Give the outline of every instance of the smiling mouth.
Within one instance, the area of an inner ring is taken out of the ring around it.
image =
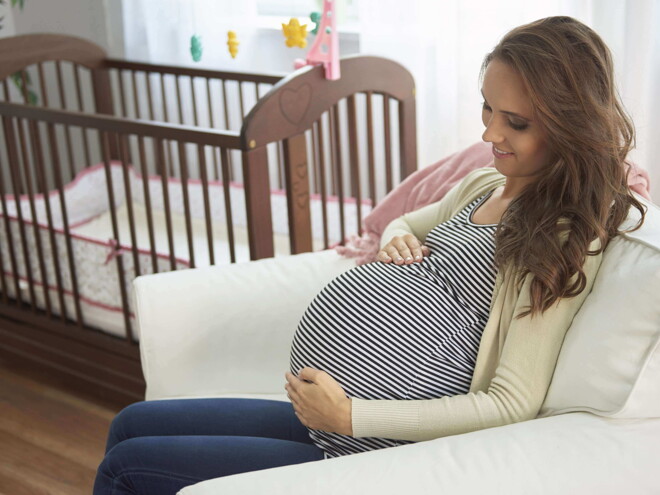
[[[498,153],[503,155],[507,155],[514,154],[511,152],[507,152],[499,149],[493,145],[493,149]]]

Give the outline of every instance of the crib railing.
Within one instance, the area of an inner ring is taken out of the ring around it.
[[[38,62],[13,73],[2,81],[0,100],[50,108],[92,113],[100,113],[131,118],[198,126],[215,129],[240,131],[246,112],[250,110],[259,97],[271,89],[283,76],[207,70],[105,59],[101,69],[94,70],[77,63],[60,60]],[[231,152],[228,156],[230,180],[240,180],[240,170],[235,170],[240,164],[240,155]],[[280,156],[277,165],[279,169],[276,177],[284,176]],[[86,138],[82,143],[88,156],[90,144]],[[71,138],[67,134],[67,149],[71,154]]]
[[[135,276],[190,267],[244,261],[327,248],[344,242],[349,235],[362,233],[364,216],[397,184],[416,169],[414,82],[405,69],[392,62],[372,57],[342,59],[342,80],[325,81],[322,67],[307,67],[285,78],[188,69],[110,60],[91,43],[63,36],[35,35],[0,41],[0,157],[0,347],[78,376],[83,384],[95,383],[124,397],[141,398],[141,379],[129,288]],[[88,307],[93,303],[117,312],[102,321]],[[124,340],[83,330],[107,327]],[[92,265],[83,261],[92,255]]]
[[[216,129],[240,131],[245,116],[263,95],[285,76],[280,75],[245,73],[133,62],[107,58],[105,65],[110,77],[114,107],[114,114],[132,118],[147,118],[152,120],[205,127]],[[229,180],[240,180],[241,172],[236,168],[240,163],[239,152],[229,152]],[[275,177],[284,177],[280,152],[277,156]],[[278,181],[278,186],[282,189],[282,182]]]
[[[58,315],[62,322],[73,321],[79,327],[86,325],[80,307],[81,295],[78,268],[80,264],[72,243],[72,223],[84,223],[100,213],[99,209],[106,203],[109,212],[112,234],[108,242],[108,259],[114,259],[127,340],[133,341],[128,294],[131,281],[138,275],[181,268],[173,239],[172,215],[177,209],[171,196],[176,186],[180,191],[180,209],[185,222],[187,266],[196,266],[196,249],[193,243],[193,208],[190,201],[191,181],[197,181],[201,190],[198,216],[205,225],[209,264],[216,263],[218,254],[214,242],[213,224],[219,219],[212,214],[210,186],[224,190],[225,203],[214,210],[223,210],[229,243],[228,261],[235,262],[234,220],[236,212],[232,211],[230,184],[226,177],[226,156],[229,149],[241,149],[238,134],[227,131],[201,130],[190,127],[134,121],[1,103],[3,153],[0,165],[0,191],[5,243],[0,253],[2,296],[5,303],[10,296],[36,311],[41,305],[48,316]],[[66,128],[74,135],[82,128],[99,143],[97,156],[91,158],[104,169],[106,197],[100,206],[91,206],[92,198],[83,204],[65,185],[63,163],[67,158],[58,139]],[[168,259],[158,259],[159,248],[154,241],[154,178],[162,186],[160,200],[165,219]],[[136,232],[135,198],[137,194],[144,205],[149,244],[148,251],[140,250]],[[123,205],[127,211],[128,234],[120,234],[118,223],[118,208]],[[209,156],[218,155],[223,166],[214,172],[221,180],[213,184]],[[115,161],[110,153],[111,143],[119,152],[120,159]],[[88,211],[72,211],[71,201],[78,201],[77,207]],[[46,175],[55,185],[54,189],[47,187]],[[166,145],[174,151],[169,157],[165,151]],[[171,184],[172,177],[181,182],[178,186]],[[178,176],[171,177],[170,169],[177,170]],[[64,303],[67,295],[72,296],[70,303]],[[251,236],[268,234],[252,231]],[[52,288],[57,297],[50,297]]]
[[[239,131],[245,115],[265,93],[285,76],[232,72],[133,62],[107,58],[105,66],[109,69],[116,103],[114,115],[207,127],[218,129]]]

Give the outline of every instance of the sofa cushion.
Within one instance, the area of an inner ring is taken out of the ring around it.
[[[615,238],[607,248],[591,293],[576,316],[565,338],[549,390],[539,416],[546,416],[575,411],[586,411],[605,416],[623,418],[660,417],[660,208],[648,202],[643,202],[648,208],[645,222],[640,230]],[[634,225],[639,217],[637,210],[632,210],[624,225]]]

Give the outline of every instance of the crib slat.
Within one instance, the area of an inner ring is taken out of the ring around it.
[[[48,100],[47,87],[45,83],[45,80],[43,68],[43,64],[41,61],[38,65],[38,70],[40,86],[40,93],[42,97],[43,103],[43,107],[48,107],[49,105]]]
[[[26,190],[23,185],[22,172],[27,168],[28,158],[27,150],[26,145],[26,141],[23,128],[20,123],[19,119],[16,119],[16,126],[18,129],[18,134],[20,147],[22,154],[22,158],[24,166],[18,168],[18,185],[19,189],[16,190],[16,194],[25,194]],[[12,131],[14,130],[14,126],[12,124]]]
[[[335,159],[336,149],[334,137],[334,119],[332,109],[327,112],[328,126],[328,143],[330,163],[329,164],[330,173],[329,190],[331,195],[336,195],[336,181],[335,177],[336,173],[336,157]]]
[[[214,146],[212,153],[213,153],[214,161],[214,173],[215,179],[216,181],[220,181],[222,176],[222,172],[219,170],[218,157],[220,153],[220,148],[215,148]],[[216,154],[216,149],[217,149],[217,153]]]
[[[285,180],[285,173],[284,158],[283,145],[281,141],[276,143],[277,149],[278,171],[278,189],[284,189],[286,181]]]
[[[155,151],[157,163],[159,167],[163,192],[164,205],[166,222],[166,227],[168,239],[169,254],[171,270],[176,270],[176,263],[173,239],[171,213],[169,197],[167,168],[163,159],[164,155],[163,150],[163,139],[157,138],[155,143],[156,149]]]
[[[39,191],[43,194],[46,213],[51,254],[55,272],[55,279],[59,305],[60,309],[60,318],[62,322],[66,322],[66,308],[64,298],[64,292],[60,262],[59,250],[55,236],[55,230],[50,202],[49,191],[46,180],[46,164],[44,159],[44,155],[40,153],[38,159],[35,169]],[[38,150],[42,150],[41,139],[39,130],[36,125],[34,139]]]
[[[3,216],[5,227],[5,231],[9,251],[11,268],[12,269],[16,303],[20,305],[22,302],[21,292],[19,282],[17,257],[14,248],[15,243],[14,242],[9,216],[5,213]],[[7,192],[5,188],[3,173],[0,173],[0,200],[2,203],[2,212],[7,212],[6,196]],[[11,120],[6,117],[3,117],[3,128],[5,136],[5,141],[8,146],[10,140],[7,134],[7,128],[11,125]],[[5,287],[4,278],[4,269],[3,272],[3,287]]]
[[[127,109],[125,92],[124,87],[124,80],[122,70],[117,70],[116,72],[118,80],[118,85],[120,97],[120,101],[122,114],[122,118],[127,116]]]
[[[221,80],[222,86],[223,105],[225,124],[225,130],[230,130],[230,124],[228,106],[227,92],[226,85],[226,81],[223,79]]]
[[[141,114],[139,106],[138,91],[137,86],[136,75],[136,71],[131,71],[131,75],[133,92],[134,109],[135,113],[135,118],[139,119],[141,118]]]
[[[311,127],[304,131],[307,142],[308,154],[308,162],[309,168],[308,173],[310,177],[310,194],[314,195],[318,194],[318,190],[317,161],[315,154],[316,154],[316,143],[314,140],[314,122]],[[311,145],[311,151],[309,149]]]
[[[70,130],[70,126],[64,126],[67,149],[67,155],[69,163],[69,174],[70,172],[69,178],[67,182],[73,179],[76,175],[75,164],[73,156],[72,145]]]
[[[150,77],[151,73],[147,72],[145,74],[147,88],[149,115],[150,120],[154,120],[154,115],[153,94],[151,84],[151,79]]]
[[[239,80],[238,84],[239,92],[240,114],[241,118],[240,120],[242,124],[243,120],[243,119],[245,115],[244,104],[243,86],[243,82]]]
[[[211,217],[209,192],[208,175],[207,175],[205,150],[203,145],[198,145],[198,157],[202,186],[206,227],[210,264],[215,265],[214,250],[213,235]],[[215,157],[215,152],[212,153]]]
[[[211,94],[210,83],[210,79],[206,77],[206,86],[207,98],[209,113],[209,124],[212,129],[214,129],[215,128],[213,112],[212,98]]]
[[[7,80],[3,80],[2,82],[3,86],[3,90],[6,103],[7,102],[11,102],[11,96],[8,87]]]
[[[219,150],[221,158],[223,190],[225,205],[225,210],[230,253],[230,263],[236,263],[235,252],[235,241],[233,223],[233,217],[231,203],[229,181],[229,167],[228,150],[225,148],[220,148]],[[245,193],[248,198],[248,192],[246,188]]]
[[[188,183],[189,174],[186,155],[185,144],[182,142],[178,142],[178,147],[179,159],[181,167],[181,181],[183,194],[184,210],[186,227],[186,231],[190,261],[190,267],[192,268],[196,267],[195,263],[194,248],[192,226],[190,207]]]
[[[168,112],[166,91],[163,74],[161,72],[160,76],[162,101],[164,117],[165,122],[170,122]],[[166,167],[169,163],[170,174],[174,176],[173,164],[169,145],[166,145],[165,150],[165,154],[163,155],[163,159],[166,160]]]
[[[389,96],[384,94],[383,97],[384,130],[385,146],[385,160],[386,182],[386,192],[392,191],[392,172],[391,139],[390,107],[390,103]]]
[[[29,173],[30,165],[30,160],[26,144],[26,140],[22,122],[17,119],[16,123],[18,130],[21,151],[22,165],[17,171],[17,179],[20,185],[22,181],[21,170],[25,175],[25,181],[28,194],[28,201],[31,207],[32,219],[32,225],[36,227],[37,225],[33,199],[32,194],[33,189],[31,181],[31,174]],[[32,271],[30,259],[26,252],[26,267],[28,270],[28,282],[30,286],[30,290],[31,296],[35,302],[35,310],[36,308],[36,297],[34,294],[34,282],[32,278]],[[11,158],[11,146],[8,144],[8,152],[10,155],[10,160],[15,162],[18,167],[19,162],[17,156],[15,160]],[[25,190],[21,185],[19,186],[21,194],[25,194]],[[21,219],[21,229],[23,232],[23,222]],[[35,242],[40,242],[35,237]],[[19,220],[21,216],[19,213]]]
[[[319,178],[320,173],[318,165],[318,138],[316,130],[317,122],[313,122],[311,129],[311,139],[310,139],[312,148],[311,152],[312,162],[313,185],[313,189],[312,194],[318,194],[320,190],[320,176]]]
[[[329,245],[327,208],[326,177],[326,175],[324,143],[323,116],[315,124],[313,129],[316,130],[317,142],[318,142],[319,176],[321,203],[323,228],[324,244],[324,249],[327,249]]]
[[[32,179],[30,171],[32,167],[26,166],[25,170],[28,174],[28,189],[34,234],[36,243],[37,253],[41,275],[42,286],[46,308],[47,316],[52,317],[52,308],[50,296],[48,275],[46,270],[44,253],[35,204],[34,201],[34,190],[32,187]],[[38,130],[37,125],[34,121],[30,121],[29,125],[32,147],[32,152],[35,175],[38,175],[39,168],[43,167],[42,162],[43,151],[41,148],[41,143],[38,137]]]
[[[243,152],[243,172],[245,188],[246,208],[248,227],[248,237],[251,260],[273,257],[274,251],[269,179],[266,146],[262,146],[247,152]]]
[[[61,62],[58,60],[56,63],[56,69],[59,91],[61,107],[64,110],[68,110],[66,101],[66,97],[64,89],[61,66]],[[65,135],[67,146],[67,154],[69,161],[70,173],[72,179],[75,175],[72,151],[71,138],[69,128],[68,126],[65,126]]]
[[[178,76],[175,76],[176,90],[177,100],[177,104],[179,119],[179,123],[182,124],[184,123],[183,118],[183,112],[182,107],[181,94],[179,78]]]
[[[121,249],[121,244],[119,234],[112,176],[111,168],[110,145],[110,137],[108,132],[102,132],[101,135],[103,160],[106,178],[106,182],[114,241],[115,245],[114,248],[118,250]],[[126,332],[126,338],[128,342],[133,342],[132,325],[131,325],[124,271],[123,258],[118,252],[115,257],[118,274],[122,304],[122,307]]]
[[[331,118],[334,132],[332,134],[334,146],[334,164],[336,183],[336,193],[338,197],[339,207],[340,231],[340,244],[343,245],[345,237],[345,221],[344,198],[342,164],[342,153],[339,108],[339,104],[335,104],[332,109]]]
[[[126,203],[128,212],[129,227],[131,239],[131,247],[134,266],[135,276],[140,276],[140,271],[138,247],[137,240],[135,222],[135,218],[130,180],[128,173],[128,169],[131,162],[129,157],[127,139],[126,135],[118,135],[121,153],[122,169],[124,183]]]
[[[362,215],[361,211],[362,203],[362,197],[360,175],[360,167],[358,151],[359,143],[357,132],[356,99],[355,95],[350,95],[347,100],[348,106],[349,148],[350,168],[351,175],[352,195],[356,200],[357,222],[357,232],[361,235],[362,227]]]
[[[368,172],[370,197],[372,202],[372,209],[376,204],[375,168],[374,153],[373,118],[372,99],[373,95],[371,91],[367,92],[366,109],[367,117],[366,121],[367,129],[367,150]]]
[[[210,85],[210,80],[208,77],[206,80],[207,95],[209,114],[209,120],[211,128],[215,129],[215,125],[214,120],[212,99]],[[218,167],[218,156],[215,151],[215,148],[212,148],[213,164],[213,170],[215,174],[215,180],[219,180]]]
[[[283,140],[285,160],[285,177],[286,183],[290,246],[291,254],[295,254],[312,251],[311,216],[309,204],[309,185],[305,133]]]
[[[66,203],[60,163],[54,126],[53,124],[48,124],[50,146],[53,156],[53,170],[56,187],[58,188],[66,244],[68,261],[73,294],[77,325],[82,328],[83,324],[76,270],[76,266],[73,257],[72,239],[70,233]]]
[[[84,111],[84,107],[83,103],[80,78],[79,72],[80,68],[77,64],[74,67],[75,80],[76,84],[76,88],[78,99],[78,108],[80,112]],[[87,132],[85,128],[81,128],[81,132],[83,137],[83,142],[85,157],[85,167],[91,166],[91,162]]]
[[[9,163],[9,168],[16,205],[16,209],[18,221],[19,233],[23,255],[23,263],[25,267],[28,284],[30,299],[29,303],[34,313],[37,308],[36,301],[36,297],[34,289],[34,281],[32,275],[32,270],[27,242],[27,238],[25,230],[25,224],[20,203],[20,196],[22,192],[20,172],[21,163],[19,160],[18,151],[16,145],[16,137],[14,131],[14,120],[3,119],[4,129],[6,138],[7,152]],[[19,273],[15,271],[14,276],[18,279]],[[25,150],[24,139],[21,147]],[[20,126],[20,122],[16,121],[16,125]]]
[[[143,136],[138,136],[138,144],[141,168],[143,190],[147,215],[147,226],[149,238],[153,273],[158,273],[158,269],[156,253],[156,248],[154,230],[152,209],[149,184],[149,175],[146,160],[146,156]]]
[[[230,124],[227,95],[226,80],[222,78],[222,89],[224,110],[225,124],[225,130],[230,130]],[[233,167],[231,154],[228,154],[229,171],[229,175],[225,176],[223,180],[232,181],[233,179]]]
[[[190,78],[191,89],[192,99],[192,104],[193,110],[194,124],[195,126],[199,126],[198,115],[196,99],[196,96],[194,88],[194,79],[191,75]]]
[[[161,95],[163,110],[163,118],[165,122],[169,122],[169,119],[167,105],[166,90],[164,80],[164,76],[161,72],[160,77]]]
[[[74,64],[74,76],[76,88],[76,92],[78,105],[78,109],[80,112],[84,112],[81,84],[79,72],[80,67],[78,64]]]

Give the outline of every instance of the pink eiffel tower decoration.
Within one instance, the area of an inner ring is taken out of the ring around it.
[[[316,38],[313,44],[308,52],[305,60],[299,59],[295,60],[295,68],[297,69],[306,65],[312,65],[323,64],[325,71],[325,78],[331,80],[336,80],[340,78],[339,50],[338,37],[336,26],[336,17],[334,13],[333,0],[324,0],[322,16]]]

